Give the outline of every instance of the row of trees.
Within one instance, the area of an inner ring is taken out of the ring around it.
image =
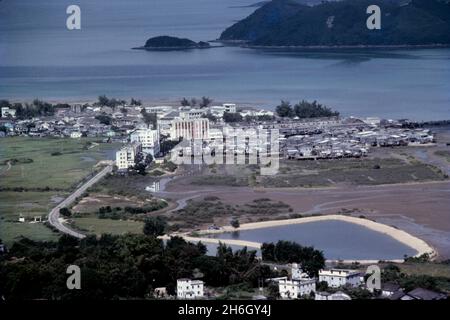
[[[293,106],[287,101],[281,101],[281,104],[276,107],[276,113],[281,117],[286,118],[291,118],[295,117],[302,118],[311,118],[328,117],[339,116],[339,112],[331,110],[329,107],[320,104],[316,101],[310,102],[303,100],[297,104]]]
[[[7,100],[0,100],[0,108],[7,107],[12,108],[10,109],[15,109],[16,113],[16,118],[20,120],[29,119],[34,117],[49,116],[54,116],[56,108],[70,108],[70,105],[66,104],[53,104],[40,100],[36,99],[29,103],[24,104],[20,103],[12,103]]]
[[[174,294],[177,279],[185,277],[193,277],[194,273],[201,277],[210,286],[223,286],[247,282],[256,287],[258,278],[270,277],[270,269],[260,264],[256,257],[256,252],[245,249],[233,252],[229,247],[220,244],[216,256],[207,256],[205,245],[188,243],[181,238],[173,237],[165,243],[154,236],[128,234],[121,236],[104,235],[100,237],[89,236],[80,241],[65,235],[57,242],[36,242],[26,239],[22,239],[15,243],[7,254],[3,255],[6,261],[0,263],[0,295],[7,300],[42,299],[84,299],[89,300],[130,298],[150,298],[155,287],[167,287],[169,293]],[[66,267],[71,264],[80,266],[82,290],[68,290],[66,286]],[[17,263],[8,263],[14,256]]]
[[[256,252],[245,249],[235,251],[223,244],[218,245],[216,256],[206,256],[207,249],[202,243],[192,244],[179,237],[173,237],[165,242],[156,237],[165,232],[167,225],[163,218],[155,217],[146,219],[143,236],[129,234],[120,236],[104,235],[100,237],[90,236],[80,240],[64,235],[56,242],[37,242],[23,238],[14,243],[8,252],[0,255],[0,295],[7,300],[42,299],[85,299],[89,300],[129,298],[150,298],[155,287],[167,287],[169,293],[174,294],[177,279],[185,277],[200,277],[207,285],[215,287],[243,284],[256,288],[260,280],[280,275],[270,270],[269,266],[263,264],[256,258]],[[68,290],[66,286],[67,275],[66,270],[67,266],[72,264],[80,267],[82,290]],[[302,255],[291,259],[303,264]]]
[[[203,97],[199,99],[195,98],[192,98],[188,100],[187,98],[183,98],[180,102],[181,105],[184,106],[196,107],[197,106],[201,108],[205,108],[210,106],[213,101],[213,99],[211,99],[208,97],[203,96]]]
[[[318,276],[318,271],[325,266],[325,259],[322,251],[314,249],[314,247],[305,247],[290,241],[278,241],[276,244],[272,243],[263,243],[261,250],[263,260],[281,263],[301,263],[303,271],[307,273],[311,276]]]

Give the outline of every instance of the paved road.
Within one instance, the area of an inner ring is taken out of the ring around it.
[[[79,197],[90,187],[96,183],[104,177],[104,176],[112,171],[112,166],[107,166],[105,168],[75,191],[72,194],[59,204],[49,213],[48,220],[50,224],[61,232],[72,236],[81,239],[85,237],[85,235],[74,230],[62,224],[59,218],[60,216],[59,211],[60,209],[68,206],[75,201],[75,199]]]

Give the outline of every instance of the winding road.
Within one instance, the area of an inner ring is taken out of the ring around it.
[[[86,237],[85,235],[74,230],[70,228],[63,224],[60,218],[60,209],[68,206],[71,204],[79,197],[90,187],[96,183],[100,180],[106,175],[112,172],[112,166],[108,166],[103,169],[97,174],[77,189],[69,196],[54,208],[50,212],[48,216],[48,222],[59,231],[77,238],[81,239]]]

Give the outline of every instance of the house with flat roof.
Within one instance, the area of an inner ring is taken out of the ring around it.
[[[279,289],[280,297],[284,299],[296,299],[305,296],[312,294],[310,293],[316,291],[316,279],[302,280],[299,281],[295,280],[290,280],[285,279],[278,281],[278,285]]]
[[[359,286],[361,282],[360,281],[360,272],[355,270],[335,269],[330,269],[326,270],[319,270],[319,282],[326,282],[329,287],[337,288],[342,286],[349,285],[353,287]]]

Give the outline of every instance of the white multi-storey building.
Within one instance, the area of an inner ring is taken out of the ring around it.
[[[116,166],[117,166],[119,170],[123,170],[127,169],[131,166],[135,166],[135,160],[138,153],[142,152],[142,147],[140,143],[135,142],[126,146],[125,146],[118,151],[116,153]]]
[[[174,119],[171,124],[170,134],[171,140],[177,140],[181,137],[185,140],[200,139],[204,139],[204,140],[208,139],[209,135],[209,120],[205,118],[200,118],[198,119]]]
[[[310,293],[316,291],[316,280],[314,279],[304,280],[300,281],[283,279],[278,282],[280,297],[284,299],[296,299],[305,296],[310,295]]]
[[[204,295],[204,285],[203,281],[199,280],[183,279],[178,279],[177,282],[177,298],[180,299],[195,299],[202,298]]]
[[[153,156],[157,155],[160,150],[160,142],[159,144],[160,138],[159,131],[150,129],[138,129],[130,134],[130,139],[132,143],[135,142],[142,144],[142,152],[149,154]]]
[[[360,281],[360,272],[354,270],[334,269],[327,270],[319,270],[319,282],[327,282],[328,286],[335,288],[342,286],[349,285],[353,287],[359,286],[361,282]]]

